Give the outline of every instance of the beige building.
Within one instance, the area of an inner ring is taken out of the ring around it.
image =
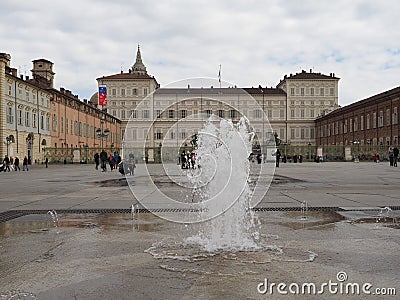
[[[192,137],[203,125],[210,115],[235,120],[244,115],[250,120],[259,141],[264,145],[269,144],[274,140],[273,135],[277,134],[280,140],[286,145],[315,145],[315,129],[314,120],[319,116],[338,108],[338,79],[332,72],[329,76],[318,73],[304,71],[284,77],[276,87],[239,88],[235,87],[224,88],[202,87],[160,88],[155,78],[148,75],[141,58],[140,48],[138,49],[136,61],[129,72],[106,76],[97,79],[99,86],[106,85],[108,93],[108,112],[123,121],[125,147],[141,149],[144,147],[153,151],[161,145],[165,148],[171,147],[175,149],[189,143]],[[138,156],[145,156],[145,153],[137,153]],[[127,128],[129,117],[132,121]]]
[[[11,55],[4,53],[0,53],[0,154],[2,160],[6,155],[19,158],[22,166],[22,160],[26,155],[30,163],[39,163],[44,160],[43,148],[51,144],[50,125],[50,102],[51,96],[50,92],[33,84],[28,76],[21,75],[17,78],[17,69],[10,67]]]

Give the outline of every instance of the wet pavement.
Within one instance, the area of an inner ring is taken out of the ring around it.
[[[11,211],[28,213],[0,223],[0,299],[15,299],[18,293],[21,299],[366,299],[397,299],[400,292],[400,257],[397,253],[400,246],[400,207],[399,187],[400,171],[382,164],[362,163],[358,164],[342,163],[310,164],[286,164],[279,168],[267,194],[257,208],[266,208],[255,213],[260,223],[259,251],[217,251],[210,253],[187,241],[198,235],[200,225],[180,224],[167,221],[144,211],[129,213],[131,206],[138,204],[122,175],[114,171],[105,173],[93,171],[93,166],[78,165],[70,166],[51,166],[47,169],[34,167],[28,172],[1,173],[0,189],[4,191],[0,197],[0,215]],[[265,278],[270,283],[300,284],[313,282],[318,288],[330,281],[338,283],[370,283],[375,294],[378,288],[396,288],[397,296],[332,293],[326,289],[320,294],[282,294],[275,290],[260,294]],[[171,194],[185,196],[156,166],[150,166],[160,188]],[[135,176],[129,179],[135,189],[140,189],[144,179],[139,165]],[[125,209],[127,213],[96,213],[95,209]],[[50,213],[32,214],[36,211],[63,210],[55,219]],[[67,213],[81,210],[87,213]]]

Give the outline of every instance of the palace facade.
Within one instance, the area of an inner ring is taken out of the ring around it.
[[[135,63],[128,71],[97,78],[98,86],[107,86],[108,96],[108,104],[107,111],[112,115],[122,120],[122,124],[124,139],[133,148],[139,147],[154,148],[161,146],[186,144],[190,139],[202,126],[207,118],[212,115],[235,120],[239,117],[245,115],[251,122],[259,140],[265,142],[271,140],[271,135],[276,134],[285,145],[315,145],[316,138],[314,121],[319,116],[324,115],[338,108],[338,85],[339,79],[333,73],[326,75],[319,73],[302,71],[295,74],[285,75],[276,87],[263,87],[239,88],[235,87],[219,88],[208,86],[201,87],[161,88],[153,76],[148,75],[146,67],[143,63],[140,48],[138,48]]]

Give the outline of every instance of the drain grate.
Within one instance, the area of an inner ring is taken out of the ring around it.
[[[58,214],[121,214],[132,213],[131,209],[112,209],[109,208],[105,209],[64,209],[56,210]],[[36,214],[47,214],[48,210],[12,210],[0,213],[0,223],[2,223],[25,215]],[[201,211],[197,209],[171,208],[147,209],[143,208],[140,208],[135,210],[136,213],[194,213]],[[286,211],[301,211],[302,207],[256,207],[252,209],[256,212],[263,212]],[[338,207],[312,207],[308,206],[308,211],[345,211],[345,209]],[[363,208],[359,209],[355,208],[347,211],[363,211],[376,210],[376,208],[367,209]],[[393,210],[400,210],[400,206],[388,206]]]

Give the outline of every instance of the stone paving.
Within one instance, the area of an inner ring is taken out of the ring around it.
[[[269,209],[281,208],[281,211],[264,211],[258,212],[261,251],[223,251],[210,254],[195,246],[188,246],[183,243],[189,237],[198,237],[202,224],[192,225],[169,222],[148,213],[72,213],[60,214],[59,222],[53,222],[46,210],[123,209],[128,211],[132,204],[137,203],[128,186],[123,185],[124,177],[116,171],[99,172],[91,165],[50,165],[47,170],[42,166],[34,166],[27,172],[0,173],[0,214],[14,210],[43,210],[45,214],[30,214],[0,224],[0,300],[11,299],[16,293],[28,295],[24,299],[54,300],[97,299],[327,299],[397,299],[400,291],[400,257],[397,253],[400,246],[399,213],[400,169],[390,167],[385,163],[376,164],[370,163],[304,163],[300,164],[283,164],[276,171],[276,179],[270,188],[258,207]],[[263,294],[257,289],[267,278],[269,283],[299,284],[314,282],[318,290],[330,281],[357,284],[371,283],[370,295],[339,292],[333,293],[326,288],[323,293],[283,294],[270,290]],[[135,176],[129,178],[134,192],[152,197],[155,193],[144,172],[144,165],[138,165]],[[160,165],[149,165],[149,170],[164,191],[182,197],[180,188],[171,184]],[[310,208],[331,207],[335,210],[299,211],[300,206],[305,200]],[[378,288],[395,289],[396,295],[377,295]],[[394,210],[387,216],[379,216],[380,207],[391,206]],[[155,199],[152,203],[160,207],[166,204]],[[339,275],[347,278],[341,282]]]

